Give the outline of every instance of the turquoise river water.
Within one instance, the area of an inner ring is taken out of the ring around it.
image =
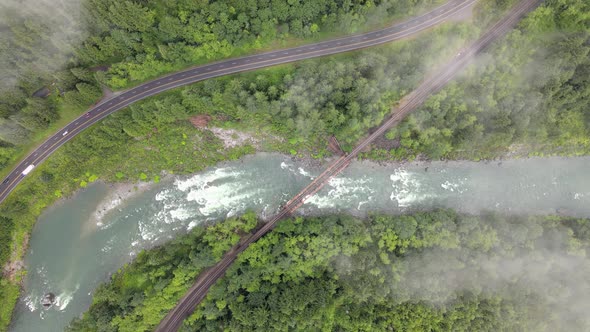
[[[48,210],[41,216],[32,233],[25,262],[28,271],[23,290],[10,331],[62,331],[71,319],[82,313],[90,306],[92,291],[112,273],[131,260],[140,250],[165,241],[204,222],[219,220],[253,208],[263,218],[269,217],[285,202],[322,170],[280,155],[272,154],[258,154],[239,161],[220,165],[204,172],[188,176],[170,177],[123,202],[110,202],[115,208],[104,216],[98,216],[96,211],[112,189],[104,184],[94,184]],[[306,214],[344,212],[362,215],[369,211],[396,213],[436,207],[447,207],[470,213],[491,210],[507,213],[561,214],[590,217],[590,158],[543,158],[484,163],[464,162],[439,162],[381,166],[366,162],[354,162],[343,174],[335,178],[316,195],[309,199],[299,212]],[[44,310],[39,301],[47,291],[57,295],[56,305]]]

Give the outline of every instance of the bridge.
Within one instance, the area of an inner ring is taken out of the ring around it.
[[[397,107],[392,110],[392,115],[386,120],[371,134],[365,138],[349,153],[331,162],[326,169],[307,186],[285,204],[275,216],[268,221],[260,228],[250,235],[241,239],[239,243],[230,249],[218,263],[202,273],[176,306],[161,322],[155,331],[160,332],[177,331],[184,319],[190,315],[204,298],[209,289],[226,271],[240,253],[247,249],[249,245],[255,242],[275,227],[278,221],[290,215],[302,205],[304,204],[306,199],[318,192],[330,179],[338,174],[348,166],[350,162],[356,158],[360,152],[411,112],[416,109],[432,94],[440,90],[479,53],[495,40],[509,31],[524,15],[538,6],[542,0],[522,0],[505,16],[477,40],[460,52],[443,67],[427,78],[413,91],[401,100]]]

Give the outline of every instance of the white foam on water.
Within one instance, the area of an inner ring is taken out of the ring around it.
[[[358,199],[362,195],[367,195],[374,194],[374,190],[372,189],[370,184],[368,184],[369,180],[365,178],[357,179],[339,177],[337,178],[332,178],[328,181],[328,185],[332,187],[325,196],[318,193],[305,199],[305,203],[315,205],[316,207],[321,209],[326,208],[332,208],[338,204],[346,206]]]
[[[282,161],[280,165],[281,169],[291,169],[292,167],[293,166],[286,164],[288,163],[283,162]]]
[[[161,201],[166,200],[170,198],[171,198],[170,191],[170,189],[165,189],[159,192],[155,195],[155,200],[157,201]]]
[[[235,209],[231,209],[226,215],[226,220],[227,218],[231,218],[235,216],[236,216],[238,211]]]
[[[155,220],[150,220],[144,224],[144,225],[147,230],[150,226],[155,224],[158,225],[162,223],[167,224],[171,224],[177,219],[173,218],[173,217],[171,212],[176,210],[180,208],[176,203],[172,202],[173,203],[165,203],[162,208],[158,210],[155,216]]]
[[[275,211],[268,210],[271,208],[270,204],[266,204],[262,210],[260,214],[260,216],[262,220],[266,220],[269,216],[273,215]]]
[[[79,285],[78,283],[73,291],[65,291],[58,295],[56,297],[54,305],[59,311],[64,311],[73,298],[75,293],[77,292],[80,287],[80,283]]]
[[[362,206],[363,205],[368,203],[370,201],[362,201],[360,202],[359,202],[357,206],[357,210],[360,210]]]
[[[209,183],[219,179],[230,178],[238,178],[243,172],[233,170],[230,168],[221,168],[201,174],[195,175],[188,179],[184,180],[176,180],[175,184],[178,189],[185,192],[190,189],[198,188],[202,189],[206,187]]]
[[[102,221],[98,221],[96,224],[100,231],[101,230],[106,230],[113,226],[114,222],[104,223]],[[115,210],[113,210],[108,211],[111,212]],[[119,211],[121,211],[120,209]]]
[[[60,311],[64,311],[73,298],[73,294],[62,294],[57,297],[55,305],[58,310]]]
[[[310,174],[310,173],[306,171],[301,167],[298,168],[299,174],[300,174],[311,179],[315,178]]]
[[[176,220],[182,221],[186,220],[192,216],[191,212],[188,210],[184,208],[177,208],[179,209],[171,210],[169,212],[171,217]]]
[[[47,270],[45,265],[42,265],[37,267],[36,272],[40,277],[43,281],[42,281],[44,285],[47,285]]]
[[[244,180],[243,171],[237,171],[231,168],[227,167],[194,176],[186,180],[178,180],[174,183],[178,189],[187,193],[185,199],[189,202],[196,202],[199,206],[193,210],[171,215],[176,219],[185,220],[193,216],[197,212],[206,217],[210,217],[214,214],[227,213],[231,216],[245,209],[246,205],[251,203],[252,191]],[[214,181],[224,179],[224,183],[214,184]]]
[[[156,194],[155,203],[157,208],[152,215],[139,221],[139,234],[142,242],[153,241],[169,232],[182,229],[190,230],[203,221],[217,218],[224,215],[228,217],[236,215],[245,210],[247,206],[253,203],[253,195],[260,191],[259,187],[254,189],[244,180],[243,171],[236,171],[231,168],[227,167],[192,176],[188,179],[175,181],[173,188],[165,189]]]
[[[460,179],[456,181],[458,182],[452,182],[448,180],[441,184],[441,187],[447,191],[454,192],[458,192],[456,193],[462,194],[468,190],[463,187],[466,179]]]
[[[102,252],[106,253],[112,250],[115,238],[111,238],[107,241],[106,245],[101,248],[101,252]]]
[[[190,191],[186,196],[186,200],[196,202],[201,206],[197,209],[202,215],[207,217],[219,213],[233,209],[243,210],[252,199],[253,193],[247,191],[247,187],[245,183],[225,183],[220,185]]]
[[[25,296],[23,300],[24,300],[25,304],[30,311],[33,312],[37,310],[37,306],[40,301],[40,299],[39,298],[35,298],[31,295],[30,294],[26,296]]]
[[[153,239],[155,235],[155,234],[152,230],[149,223],[147,224],[143,222],[139,222],[138,226],[139,228],[141,238],[145,241],[148,241]]]
[[[419,190],[421,186],[418,180],[407,171],[403,169],[396,169],[393,174],[390,175],[390,179],[392,183],[393,190],[390,196],[391,201],[396,201],[400,208],[405,208],[416,202],[423,200],[426,196],[425,195],[419,196]]]
[[[188,224],[187,229],[188,230],[190,230],[197,226],[199,224],[195,221],[192,221]]]

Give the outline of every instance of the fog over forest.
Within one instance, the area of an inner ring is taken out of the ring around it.
[[[185,324],[187,329],[214,330],[222,326],[240,326],[245,332],[264,327],[312,329],[326,324],[351,330],[422,327],[426,330],[477,330],[478,324],[499,330],[590,330],[590,246],[589,221],[558,217],[472,216],[440,209],[399,216],[370,216],[366,220],[334,215],[285,221],[246,250]],[[108,182],[160,181],[161,174],[194,174],[219,163],[258,152],[261,148],[247,145],[227,149],[213,132],[192,126],[190,120],[203,115],[212,119],[210,125],[256,137],[262,133],[271,140],[263,149],[321,161],[332,154],[325,148],[328,137],[336,137],[346,152],[388,116],[397,102],[511,9],[519,0],[479,0],[465,20],[449,20],[414,37],[371,48],[211,79],[147,98],[111,115],[79,133],[69,128],[71,140],[27,176],[0,208],[0,265],[20,265],[28,237],[40,214],[49,206],[98,180]],[[102,97],[103,87],[119,91],[197,64],[349,34],[414,15],[441,2],[436,0],[251,0],[247,1],[197,0],[0,0],[0,170],[7,170],[67,122],[81,116]],[[471,160],[476,161],[549,155],[570,156],[590,155],[590,2],[586,0],[545,0],[506,35],[496,40],[453,80],[358,156],[375,161]],[[85,316],[74,322],[73,331],[98,330],[104,326],[131,331],[154,328],[203,268],[212,264],[258,222],[254,214],[250,213],[206,228],[196,227],[190,234],[143,254],[94,293],[94,304]],[[1,276],[0,331],[8,325],[21,289],[20,276]],[[34,93],[44,87],[49,89],[41,96]]]
[[[0,38],[0,70],[7,79],[0,80],[0,91],[13,86],[22,75],[31,75],[35,73],[41,78],[55,73],[64,67],[68,61],[74,48],[79,46],[88,33],[85,25],[81,23],[82,17],[82,0],[3,0],[0,4],[0,30],[5,31]],[[29,38],[17,38],[16,41],[19,49],[3,49],[8,46],[7,41],[20,33],[26,33]],[[23,23],[27,30],[17,28]],[[13,27],[12,34],[9,27]]]
[[[434,305],[455,301],[466,292],[507,299],[516,299],[519,304],[529,308],[527,317],[531,326],[538,324],[540,330],[567,331],[579,331],[581,326],[590,327],[590,261],[586,256],[586,252],[569,241],[572,231],[564,228],[556,228],[537,237],[542,228],[537,222],[523,218],[521,224],[513,224],[503,233],[497,232],[498,245],[486,252],[477,246],[464,245],[454,249],[428,248],[421,251],[412,252],[401,258],[396,263],[401,265],[401,270],[407,270],[400,281],[391,283],[393,298],[400,303],[407,301],[425,301]],[[527,243],[534,246],[534,250],[526,249]]]

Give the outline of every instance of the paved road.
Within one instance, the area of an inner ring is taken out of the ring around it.
[[[61,146],[85,129],[112,113],[124,108],[135,102],[171,89],[212,78],[255,69],[327,55],[356,50],[389,42],[410,36],[439,24],[474,3],[477,0],[451,0],[445,4],[425,14],[387,28],[367,33],[286,49],[226,60],[189,69],[156,79],[125,91],[120,94],[105,101],[90,109],[88,113],[77,118],[47,140],[16,166],[0,185],[0,202],[4,201],[7,196],[20,182],[25,177],[21,173],[30,165],[37,166]]]
[[[177,331],[184,319],[190,315],[204,298],[208,290],[217,280],[223,276],[228,268],[238,256],[242,252],[252,243],[256,241],[272,229],[278,221],[289,215],[303,204],[307,198],[319,191],[328,180],[343,170],[358,154],[386,131],[423,103],[430,95],[440,90],[463,68],[480,52],[494,40],[503,35],[519,22],[521,17],[536,7],[543,0],[522,0],[509,13],[477,40],[463,50],[441,69],[430,76],[415,90],[404,98],[397,107],[392,110],[392,115],[374,132],[365,138],[348,154],[332,162],[324,172],[298,194],[286,203],[280,212],[249,237],[243,239],[224,256],[221,261],[200,275],[194,284],[176,306],[161,322],[155,331],[160,332]]]

